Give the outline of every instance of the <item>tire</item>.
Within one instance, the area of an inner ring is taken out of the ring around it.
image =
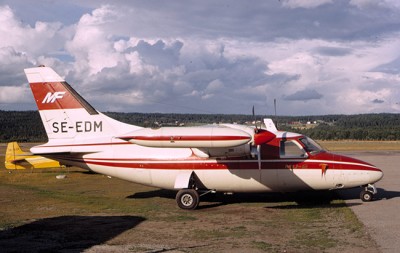
[[[368,202],[372,201],[373,197],[373,194],[371,192],[367,191],[362,191],[360,194],[360,199],[364,202]]]
[[[176,196],[176,200],[178,205],[181,209],[188,210],[193,210],[197,208],[199,204],[199,195],[197,191],[193,189],[182,189],[180,190],[179,190]]]

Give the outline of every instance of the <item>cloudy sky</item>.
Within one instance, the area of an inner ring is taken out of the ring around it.
[[[279,115],[355,114],[362,113],[400,113],[400,2],[396,0],[256,0],[250,1],[214,0],[210,1],[148,0],[133,1],[71,0],[67,1],[47,0],[34,1],[16,0],[0,1],[0,110],[33,110],[37,109],[22,69],[43,64],[54,69],[100,111],[184,113],[202,113],[251,114],[253,104],[257,114],[273,114],[275,98]]]

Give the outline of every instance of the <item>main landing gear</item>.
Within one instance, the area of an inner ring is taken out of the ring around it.
[[[371,184],[369,184],[364,186],[364,190],[360,192],[360,199],[364,202],[368,202],[373,200],[374,196],[377,192],[375,185]]]
[[[194,189],[183,189],[179,190],[176,196],[176,200],[178,205],[181,209],[189,210],[193,210],[197,208],[199,204],[200,200],[200,197],[198,192]]]
[[[214,190],[199,190],[196,188],[186,188],[188,189],[183,189],[179,190],[176,196],[176,200],[178,205],[181,209],[188,210],[193,210],[197,208],[199,204],[200,200],[200,197],[210,193],[214,193],[215,195],[216,191]]]

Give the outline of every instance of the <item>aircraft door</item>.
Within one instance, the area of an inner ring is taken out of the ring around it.
[[[276,149],[275,147],[265,144],[258,146],[257,151],[257,156],[254,158],[257,159],[257,166],[260,178],[260,182],[266,187],[270,190],[274,191],[279,190],[278,176],[277,171],[277,167],[279,165],[274,157],[269,156],[270,154],[275,153],[274,149]]]
[[[307,153],[301,144],[296,140],[282,139],[279,144],[279,158],[276,167],[276,180],[277,188],[281,191],[290,191],[302,189],[308,188],[304,181],[304,171],[307,170],[307,166],[304,162],[308,157]]]

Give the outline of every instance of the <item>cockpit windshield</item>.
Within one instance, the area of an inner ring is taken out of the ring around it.
[[[319,153],[325,151],[322,147],[313,140],[311,138],[307,137],[304,137],[299,139],[304,145],[305,146],[305,150],[310,153],[313,154]]]

